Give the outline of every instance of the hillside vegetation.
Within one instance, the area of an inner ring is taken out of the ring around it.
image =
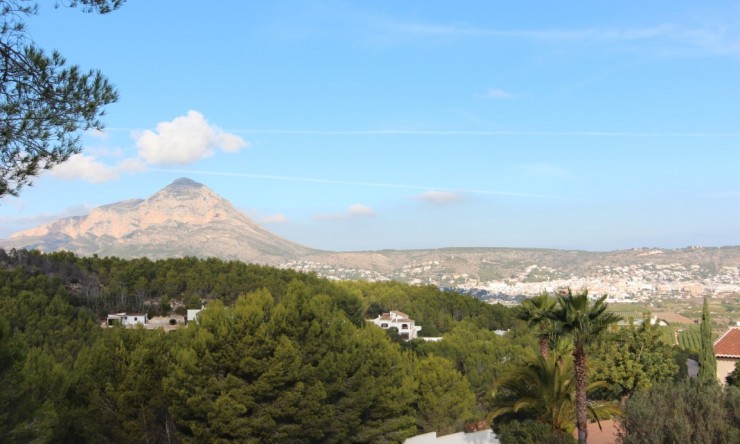
[[[432,431],[443,434],[490,425],[491,412],[513,402],[516,392],[499,385],[538,358],[538,328],[517,319],[519,311],[430,286],[415,286],[394,282],[330,281],[315,275],[234,261],[188,258],[159,260],[79,257],[70,253],[0,250],[0,441],[12,443],[41,442],[136,442],[159,443],[245,442],[275,443],[290,442],[401,442],[409,436]],[[662,342],[655,328],[633,327],[607,332],[601,340],[587,346],[590,379],[604,381],[590,399],[625,403],[634,395],[651,392],[653,384],[684,379],[685,352]],[[493,423],[503,442],[516,442],[522,433],[537,442],[569,440],[560,433],[573,427],[575,416],[563,414],[557,431],[540,422],[542,410],[523,410],[498,417]],[[206,304],[197,321],[170,331],[100,326],[106,314],[121,311],[165,314]],[[388,310],[404,311],[422,327],[421,334],[444,337],[441,342],[401,341],[398,335],[365,322]],[[562,359],[570,359],[568,348],[555,344]],[[566,390],[558,402],[569,402]],[[503,337],[494,330],[508,330]]]
[[[411,287],[400,284],[333,283],[313,275],[242,263],[188,258],[152,262],[146,259],[82,258],[66,253],[42,254],[35,251],[0,252],[0,384],[0,441],[5,442],[131,442],[133,437],[142,442],[398,442],[421,431],[461,431],[464,423],[485,417],[485,408],[476,401],[476,393],[485,394],[484,382],[467,380],[462,371],[472,371],[465,352],[459,362],[415,352],[408,345],[363,320],[369,307],[403,309],[429,331],[460,336],[460,342],[449,341],[454,347],[474,347],[476,343],[462,344],[474,334],[510,347],[506,360],[525,354],[525,345],[514,346],[489,331],[511,327],[510,310],[430,287]],[[100,328],[99,321],[106,312],[162,310],[162,301],[185,300],[208,303],[199,321],[167,334],[160,330]],[[484,359],[504,360],[499,350]]]

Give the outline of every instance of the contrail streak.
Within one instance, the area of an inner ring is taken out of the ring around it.
[[[304,130],[282,129],[237,129],[230,132],[249,134],[274,134],[297,135],[326,135],[330,136],[355,135],[401,135],[434,136],[487,136],[491,137],[502,136],[535,136],[558,137],[740,137],[740,132],[631,132],[595,131],[519,131],[509,130],[487,131],[461,130],[413,130],[391,129],[363,130],[316,130],[310,129]]]
[[[226,131],[234,133],[247,134],[305,135],[330,136],[372,136],[395,135],[422,136],[474,136],[497,137],[505,136],[544,137],[646,137],[654,138],[663,137],[724,137],[735,138],[740,137],[740,132],[652,132],[612,131],[526,131],[506,130],[486,131],[464,130],[419,130],[387,129],[351,130],[284,129],[231,129]],[[104,129],[108,132],[130,132],[136,130],[126,128],[114,127]]]
[[[269,175],[246,173],[239,173],[212,171],[196,170],[166,169],[149,169],[149,171],[166,173],[189,174],[245,178],[276,181],[310,183],[339,185],[382,188],[417,190],[425,191],[430,190],[454,192],[472,194],[506,196],[517,197],[558,199],[565,199],[562,197],[540,194],[499,191],[472,189],[455,189],[405,184],[400,184],[373,182],[353,181],[302,177]]]

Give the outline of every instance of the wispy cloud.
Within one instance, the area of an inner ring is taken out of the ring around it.
[[[389,28],[400,32],[421,35],[487,37],[510,38],[546,41],[586,40],[610,40],[614,41],[639,40],[672,34],[676,32],[677,26],[669,24],[663,24],[651,27],[639,28],[602,28],[598,27],[577,29],[556,28],[544,29],[525,29],[513,30],[478,27],[464,24],[456,25],[413,23],[388,23]]]
[[[638,28],[622,27],[558,28],[530,29],[502,29],[482,27],[464,24],[406,23],[389,20],[382,24],[386,31],[401,36],[428,37],[472,38],[516,39],[544,43],[574,43],[592,45],[610,43],[620,43],[641,42],[640,50],[680,53],[695,51],[717,55],[740,55],[740,34],[735,26],[695,26],[667,23]],[[656,46],[646,46],[647,42],[656,42]]]
[[[464,200],[464,196],[461,192],[446,191],[430,190],[413,197],[414,199],[438,205],[446,205]]]
[[[285,224],[289,222],[289,219],[285,216],[281,214],[276,214],[272,215],[261,216],[258,220],[261,224]]]
[[[87,215],[93,208],[92,206],[83,205],[79,205],[66,208],[60,212],[50,213],[46,213],[24,216],[6,216],[0,215],[0,226],[3,226],[0,230],[0,238],[7,238],[15,232],[45,224],[59,219],[77,216]]]
[[[375,214],[375,211],[367,205],[359,204],[353,204],[348,208],[347,212],[351,217],[362,216],[371,216]]]
[[[483,96],[483,98],[488,99],[498,100],[509,99],[513,97],[513,94],[504,90],[497,88],[489,88]]]
[[[354,218],[368,217],[375,215],[375,211],[369,206],[362,204],[354,204],[349,206],[345,212],[318,214],[314,216],[314,219],[319,220],[344,220]]]

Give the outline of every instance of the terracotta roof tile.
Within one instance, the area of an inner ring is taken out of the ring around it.
[[[715,355],[719,357],[740,358],[740,327],[731,327],[727,332],[716,341],[714,345]]]

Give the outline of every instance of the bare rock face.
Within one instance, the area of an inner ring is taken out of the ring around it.
[[[8,242],[2,242],[6,247],[25,248],[35,248],[43,251],[66,250],[82,255],[113,255],[126,258],[145,256],[155,259],[159,258],[183,256],[216,257],[268,264],[277,264],[307,255],[315,251],[281,238],[263,229],[251,219],[237,210],[227,201],[202,184],[182,177],[145,200],[128,200],[95,208],[88,215],[57,220],[45,225],[13,234]]]

